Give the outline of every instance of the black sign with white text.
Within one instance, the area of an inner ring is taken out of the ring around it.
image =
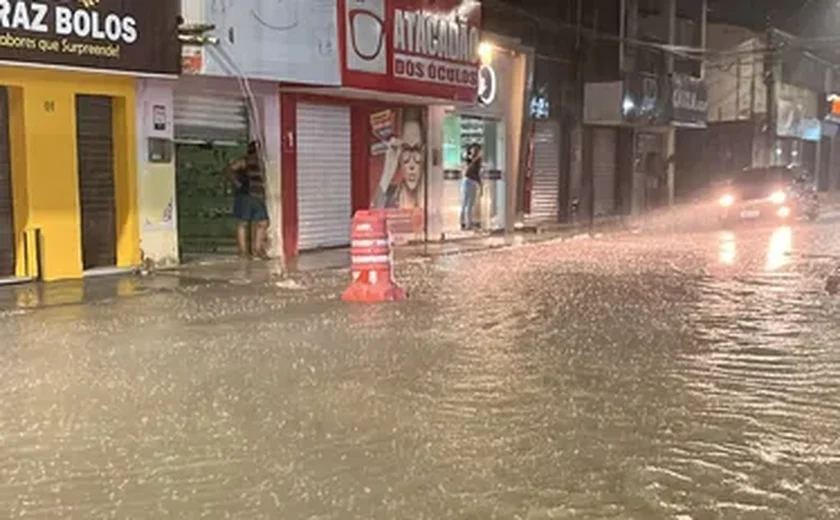
[[[64,0],[0,0],[0,61],[33,63],[74,67],[156,74],[178,74],[180,70],[180,45],[177,38],[177,26],[181,0]]]
[[[708,117],[708,95],[705,82],[701,79],[686,75],[674,74],[672,78],[670,95],[671,99],[672,121],[676,124],[701,128],[705,127]]]

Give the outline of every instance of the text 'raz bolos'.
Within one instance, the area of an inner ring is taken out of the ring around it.
[[[133,17],[110,12],[102,12],[80,6],[75,8],[68,5],[59,5],[53,6],[43,3],[35,2],[29,3],[20,1],[0,0],[0,27],[5,30],[20,31],[36,34],[43,34],[99,40],[104,42],[132,44],[138,40],[137,20]]]

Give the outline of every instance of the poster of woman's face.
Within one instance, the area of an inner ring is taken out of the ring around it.
[[[421,109],[405,108],[382,110],[371,114],[371,155],[369,161],[372,185],[376,188],[372,200],[372,207],[379,208],[412,210],[423,207],[426,169],[425,126]]]
[[[422,121],[404,118],[402,131],[400,157],[400,171],[402,179],[402,189],[406,191],[403,203],[413,203],[411,207],[422,207],[422,190],[425,171],[425,147]]]

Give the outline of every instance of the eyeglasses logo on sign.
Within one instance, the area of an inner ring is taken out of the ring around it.
[[[385,0],[347,0],[346,19],[345,23],[347,28],[347,62],[348,69],[369,73],[382,74],[387,73],[387,58],[384,45],[386,32],[385,27]]]
[[[77,8],[67,5],[55,5],[42,2],[28,2],[21,0],[0,0],[0,29],[22,33],[31,33],[33,36],[6,34],[0,36],[0,47],[48,53],[72,54],[115,58],[120,56],[120,44],[134,44],[138,38],[137,22],[134,17],[111,12],[105,13],[98,11],[99,0],[76,0]],[[68,38],[94,40],[103,44],[84,44],[72,42]],[[64,37],[59,40],[50,37]]]

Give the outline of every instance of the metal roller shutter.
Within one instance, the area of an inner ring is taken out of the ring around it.
[[[181,255],[230,254],[237,252],[236,235],[237,224],[232,215],[233,199],[232,186],[228,178],[222,174],[228,164],[244,155],[251,134],[246,100],[241,96],[215,91],[193,91],[176,92],[174,102],[174,135],[177,143],[176,152],[177,203],[179,247]]]
[[[560,132],[559,123],[552,121],[541,121],[535,123],[534,138],[534,149],[533,178],[531,201],[531,217],[536,220],[557,220],[559,216],[560,158]]]
[[[349,107],[325,104],[299,104],[297,108],[297,186],[299,237],[299,250],[344,246],[350,243],[351,207],[351,133],[350,112]]]
[[[249,122],[247,106],[245,99],[240,97],[218,93],[193,93],[177,92],[175,96],[174,111],[174,131],[176,140],[205,142],[222,141],[246,143],[249,139]]]
[[[594,128],[593,133],[593,154],[592,163],[594,187],[594,195],[595,203],[594,212],[596,216],[606,216],[614,214],[616,206],[616,157],[617,135],[615,129],[609,128]]]
[[[5,87],[0,87],[0,278],[13,276],[15,271],[15,247],[13,217],[13,200],[11,188],[10,155],[8,102],[8,93]]]
[[[78,171],[82,227],[83,265],[85,270],[116,265],[116,240],[112,103],[111,97],[80,95],[76,99]]]

